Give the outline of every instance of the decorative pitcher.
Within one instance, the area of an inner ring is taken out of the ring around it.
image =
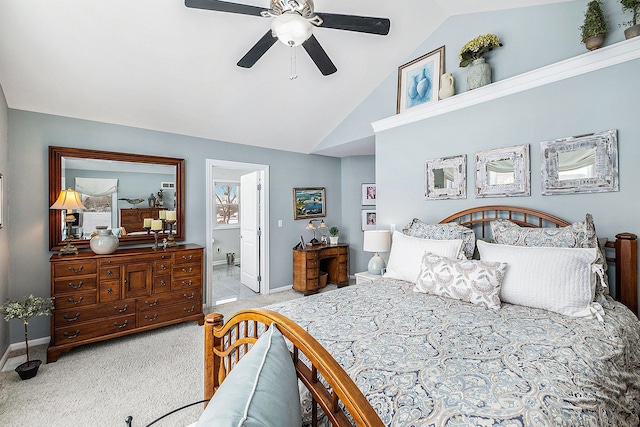
[[[450,73],[441,74],[440,83],[439,97],[441,100],[452,96],[455,94],[454,81],[453,75]]]
[[[117,249],[119,244],[119,239],[112,232],[112,230],[107,228],[107,226],[96,226],[96,231],[93,232],[90,241],[90,247],[93,252],[100,255],[105,254],[110,254],[114,253]]]

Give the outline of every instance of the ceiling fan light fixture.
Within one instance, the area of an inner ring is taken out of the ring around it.
[[[293,12],[286,12],[274,18],[271,24],[271,28],[273,33],[282,43],[288,46],[298,46],[305,42],[312,35],[313,25],[306,19],[297,13]]]

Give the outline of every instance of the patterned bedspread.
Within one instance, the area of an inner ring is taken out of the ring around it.
[[[355,285],[267,307],[288,316],[310,332],[331,353],[356,382],[387,426],[572,426],[638,426],[640,409],[640,321],[628,310],[616,301],[606,312],[603,324],[593,319],[573,318],[541,310],[506,304],[498,311],[450,299],[413,292],[413,283],[381,278],[372,285]]]

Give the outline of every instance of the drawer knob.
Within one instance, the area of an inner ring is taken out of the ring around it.
[[[107,275],[109,276],[113,276],[113,272],[110,270],[108,270]]]
[[[158,299],[156,298],[152,303],[148,301],[145,301],[145,305],[146,304],[150,307],[156,306],[158,303]]]
[[[187,299],[193,299],[195,296],[195,292],[191,292],[193,293],[191,295],[183,294],[183,298],[184,297]]]
[[[144,317],[146,320],[151,322],[156,320],[158,318],[158,314],[156,312],[153,317],[151,317],[147,315],[144,316]]]
[[[114,324],[115,326],[120,329],[125,328],[128,324],[128,320],[125,320],[123,324],[118,324],[117,320],[115,323],[114,321]]]
[[[166,282],[163,280],[160,281],[160,286],[162,287],[166,286]]]
[[[112,288],[108,288],[107,290],[108,294],[112,295],[113,294],[113,290]]]
[[[127,311],[129,307],[129,305],[127,304],[122,308],[117,307],[119,306],[114,306],[114,310],[118,311],[119,313],[123,313]]]
[[[68,297],[68,302],[73,303],[75,305],[76,305],[82,302],[84,298],[85,297],[79,297],[78,301],[74,301],[72,297],[70,297],[69,299]]]
[[[166,270],[167,267],[163,264],[161,264],[160,269],[162,270]]]
[[[70,287],[74,289],[78,289],[82,287],[83,285],[83,281],[80,281],[76,286],[73,282],[69,282],[68,285]]]
[[[75,338],[80,335],[80,330],[76,330],[74,333],[64,332],[63,335],[67,338],[71,338],[69,339]]]
[[[82,271],[84,267],[85,266],[81,266],[77,269],[76,269],[73,267],[69,267],[69,270],[74,273],[78,273]]]
[[[64,319],[68,321],[68,322],[72,322],[77,321],[81,314],[79,311],[74,317],[69,317],[69,315],[67,314],[64,315]]]

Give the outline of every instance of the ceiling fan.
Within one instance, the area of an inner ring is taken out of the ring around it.
[[[185,6],[192,8],[258,16],[272,18],[271,28],[247,53],[236,65],[245,68],[251,68],[277,40],[291,47],[302,45],[310,56],[323,75],[330,75],[337,71],[335,66],[313,34],[313,26],[382,35],[387,35],[390,28],[390,19],[328,13],[316,13],[314,9],[313,0],[271,0],[271,5],[269,9],[255,6],[215,0],[185,0]]]

